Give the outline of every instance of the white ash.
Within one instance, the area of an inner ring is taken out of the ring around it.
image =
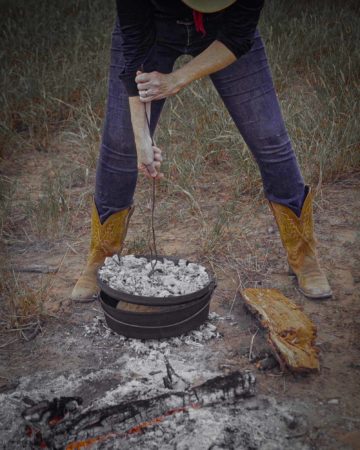
[[[0,393],[0,448],[15,450],[34,448],[30,444],[25,447],[18,437],[23,436],[24,423],[21,414],[25,407],[23,399],[28,398],[36,402],[63,396],[79,396],[84,398],[84,410],[118,404],[133,399],[150,398],[170,391],[164,384],[164,378],[167,374],[164,355],[158,350],[150,350],[146,356],[138,355],[132,347],[136,342],[144,346],[169,346],[173,353],[167,359],[178,375],[188,383],[195,386],[221,373],[219,363],[224,361],[224,353],[210,346],[197,347],[198,335],[191,339],[192,332],[180,337],[159,341],[140,341],[123,338],[108,329],[99,315],[89,326],[69,328],[68,332],[61,327],[60,334],[45,333],[37,339],[45,339],[52,349],[57,346],[62,350],[64,369],[43,369],[40,364],[36,372],[21,377],[16,388]],[[219,403],[199,409],[190,409],[165,418],[163,422],[155,424],[142,433],[92,446],[99,449],[124,450],[182,450],[233,449],[246,450],[250,448],[259,449],[310,450],[305,442],[310,432],[317,433],[321,420],[328,412],[328,405],[309,404],[299,400],[288,399],[282,403],[267,397],[258,396],[232,405]],[[301,416],[318,419],[311,428],[301,421],[295,429],[287,424]],[[92,363],[85,360],[82,367],[73,364],[89,348],[91,349]],[[212,312],[209,324],[216,324],[225,319]],[[175,379],[173,391],[184,390],[181,380]],[[314,409],[318,408],[316,414],[308,416]],[[188,347],[190,341],[195,347]],[[61,339],[62,345],[57,345]]]
[[[124,256],[119,259],[117,255],[106,258],[103,266],[99,271],[100,278],[113,289],[135,295],[155,297],[165,297],[189,294],[199,290],[209,283],[209,276],[204,267],[200,265],[181,259],[177,262],[164,258],[164,261],[156,260],[148,261],[146,258],[133,255]],[[153,267],[155,268],[154,273],[151,274]]]
[[[84,331],[84,335],[85,337],[89,337],[93,336],[100,337],[105,339],[109,339],[111,335],[115,335],[115,332],[108,327],[104,319],[100,316],[97,316],[93,318],[91,323],[83,325]]]
[[[110,339],[115,341],[127,350],[132,351],[139,356],[151,355],[154,350],[159,351],[165,354],[169,354],[172,348],[177,348],[183,345],[202,348],[208,341],[215,339],[219,339],[223,336],[217,330],[215,323],[223,318],[214,311],[208,315],[208,320],[197,329],[189,331],[188,333],[175,337],[165,339],[153,340],[146,340],[134,339],[119,335],[109,328],[104,320],[101,316],[97,316],[93,319],[92,323],[88,325],[84,325],[84,336],[91,337],[99,337],[103,339]]]
[[[150,354],[154,350],[167,354],[170,352],[171,348],[178,347],[182,345],[197,347],[203,347],[205,343],[213,339],[217,339],[221,338],[220,332],[217,332],[216,326],[208,322],[200,326],[198,330],[193,330],[186,334],[168,339],[164,340],[150,340],[142,341],[135,339],[127,339],[124,343],[128,348],[134,351],[137,355],[142,356]]]
[[[133,449],[140,450],[209,450],[233,449],[242,450],[254,449],[265,450],[276,450],[280,448],[286,450],[309,450],[313,447],[306,442],[308,433],[308,426],[305,422],[298,425],[295,431],[290,430],[284,418],[290,410],[292,414],[295,409],[302,411],[303,405],[299,402],[290,402],[283,404],[273,401],[268,401],[268,397],[260,396],[256,398],[247,400],[229,408],[226,404],[203,408],[189,408],[184,412],[179,412],[166,418],[162,421],[146,428],[144,434],[134,434],[125,440],[110,441],[101,447],[102,450],[129,450]],[[301,415],[297,414],[298,418],[302,419]]]

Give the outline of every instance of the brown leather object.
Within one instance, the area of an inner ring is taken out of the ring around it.
[[[314,231],[313,210],[313,195],[311,189],[307,186],[307,194],[302,207],[301,216],[297,217],[293,211],[286,206],[271,202],[270,205],[278,226],[282,242],[288,256],[289,265],[293,273],[296,275],[300,291],[307,297],[315,299],[326,298],[331,297],[332,293],[327,279],[320,266],[317,253]]]
[[[90,248],[87,263],[71,294],[70,298],[75,301],[84,303],[94,300],[99,290],[97,283],[97,273],[98,269],[103,263],[107,256],[111,256],[117,253],[121,253],[128,227],[130,219],[134,210],[134,205],[128,208],[112,214],[103,224],[101,224],[99,215],[94,201],[92,208],[91,235]]]
[[[304,372],[319,371],[320,367],[318,357],[318,350],[315,345],[316,333],[316,328],[313,323],[297,305],[286,297],[276,289],[254,288],[247,288],[242,291],[242,295],[245,301],[247,308],[258,317],[262,326],[268,330],[268,340],[281,366],[286,367],[293,372]]]

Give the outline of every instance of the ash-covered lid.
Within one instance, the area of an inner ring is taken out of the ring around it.
[[[100,279],[108,285],[112,289],[134,295],[149,297],[164,297],[177,296],[189,294],[199,291],[209,283],[210,279],[205,267],[201,265],[189,262],[185,259],[173,260],[165,257],[157,260],[150,260],[144,257],[140,257],[133,255],[124,256],[119,259],[117,255],[106,258],[104,264],[98,272]]]

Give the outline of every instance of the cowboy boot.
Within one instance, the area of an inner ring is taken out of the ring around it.
[[[95,203],[94,202],[92,210],[91,237],[90,249],[86,266],[72,291],[70,298],[75,301],[82,302],[88,302],[94,300],[99,290],[97,283],[97,270],[103,263],[106,257],[119,253],[122,248],[125,239],[129,221],[135,207],[131,207],[120,211],[112,215],[102,224],[101,223]]]
[[[270,205],[278,226],[283,245],[287,253],[290,272],[296,275],[298,283],[299,289],[306,297],[313,298],[324,298],[331,297],[332,293],[326,277],[320,267],[317,255],[314,233],[312,203],[313,196],[310,188],[306,186],[307,194],[302,209],[300,218],[288,207],[270,201]]]

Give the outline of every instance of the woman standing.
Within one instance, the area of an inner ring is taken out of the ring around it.
[[[209,75],[231,116],[257,162],[263,181],[265,196],[269,201],[278,226],[283,244],[287,252],[290,269],[296,275],[300,290],[310,298],[322,298],[331,296],[331,289],[317,259],[313,229],[311,191],[304,183],[281,113],[262,40],[256,28],[264,0],[142,0],[117,0],[118,17],[112,38],[110,76],[107,109],[97,170],[95,196],[92,215],[91,245],[87,264],[70,297],[78,301],[89,301],[97,294],[96,271],[106,257],[118,252],[125,238],[126,226],[132,214],[138,167],[148,178],[161,178],[161,150],[152,145],[151,137],[154,132],[166,97],[174,95],[193,81]],[[176,58],[185,53],[194,57],[191,61],[173,72],[173,66]],[[150,130],[147,121],[147,114],[150,119]]]

